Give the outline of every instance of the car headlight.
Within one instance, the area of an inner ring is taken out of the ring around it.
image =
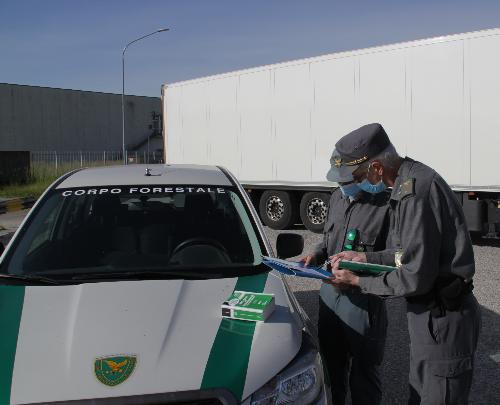
[[[323,385],[323,369],[320,355],[316,350],[309,348],[304,353],[302,349],[296,358],[282,371],[252,395],[250,405],[261,405],[298,404],[305,405],[310,404],[315,401],[321,392]]]

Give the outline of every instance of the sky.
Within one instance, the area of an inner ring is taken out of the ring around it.
[[[169,83],[246,68],[343,51],[431,37],[500,27],[500,0],[353,0],[349,1],[325,0],[231,0],[0,0],[0,83],[18,84],[117,93],[122,92],[122,49],[128,42],[161,28],[170,28],[169,32],[159,33],[131,45],[125,53],[125,92],[129,94],[160,97],[162,83]]]

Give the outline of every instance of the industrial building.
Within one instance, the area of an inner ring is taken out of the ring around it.
[[[0,151],[116,151],[122,151],[122,125],[121,94],[115,94],[0,83]],[[143,151],[148,145],[151,151],[161,152],[163,148],[161,133],[160,98],[137,96],[125,96],[125,122],[126,134],[125,141],[126,149],[130,151]]]

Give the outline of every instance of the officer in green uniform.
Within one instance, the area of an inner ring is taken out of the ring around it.
[[[361,294],[358,288],[340,290],[328,284],[323,284],[320,291],[318,334],[322,351],[325,357],[331,381],[333,405],[341,405],[345,403],[348,387],[350,387],[353,405],[376,405],[381,403],[382,393],[379,367],[382,361],[387,327],[387,317],[384,301],[379,296],[368,294]],[[350,175],[338,180],[341,187],[331,195],[328,214],[324,229],[324,238],[311,255],[301,259],[308,264],[320,264],[326,261],[329,256],[347,249],[356,251],[367,252],[385,249],[387,234],[389,227],[389,209],[388,202],[390,193],[386,192],[375,195],[363,192],[354,182]],[[333,158],[339,155],[334,150],[331,163],[335,165]]]
[[[380,154],[381,149],[391,150],[391,144],[381,124],[368,124],[346,135],[336,145],[341,160],[333,177],[342,177],[350,172],[361,189],[374,194],[381,192],[387,187],[392,187],[390,200],[391,212],[391,227],[387,243],[388,249],[380,252],[343,252],[331,257],[334,276],[331,283],[339,287],[358,286],[363,292],[386,296],[405,296],[407,303],[407,315],[410,340],[410,395],[409,404],[467,404],[471,385],[474,355],[476,350],[481,321],[479,305],[472,292],[472,280],[475,270],[473,250],[461,205],[448,185],[432,168],[411,159],[399,157],[395,150]],[[340,260],[348,260],[398,266],[397,270],[377,276],[359,277],[351,272],[339,269]],[[353,160],[358,161],[357,165],[346,165]]]

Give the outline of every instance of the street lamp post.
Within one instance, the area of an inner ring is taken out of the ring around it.
[[[128,47],[132,44],[157,33],[169,31],[169,28],[163,28],[153,32],[136,39],[130,42],[123,48],[122,55],[122,96],[121,100],[122,114],[122,146],[123,160],[124,164],[127,164],[126,160],[125,139],[125,113],[124,109],[125,87],[125,53]]]

